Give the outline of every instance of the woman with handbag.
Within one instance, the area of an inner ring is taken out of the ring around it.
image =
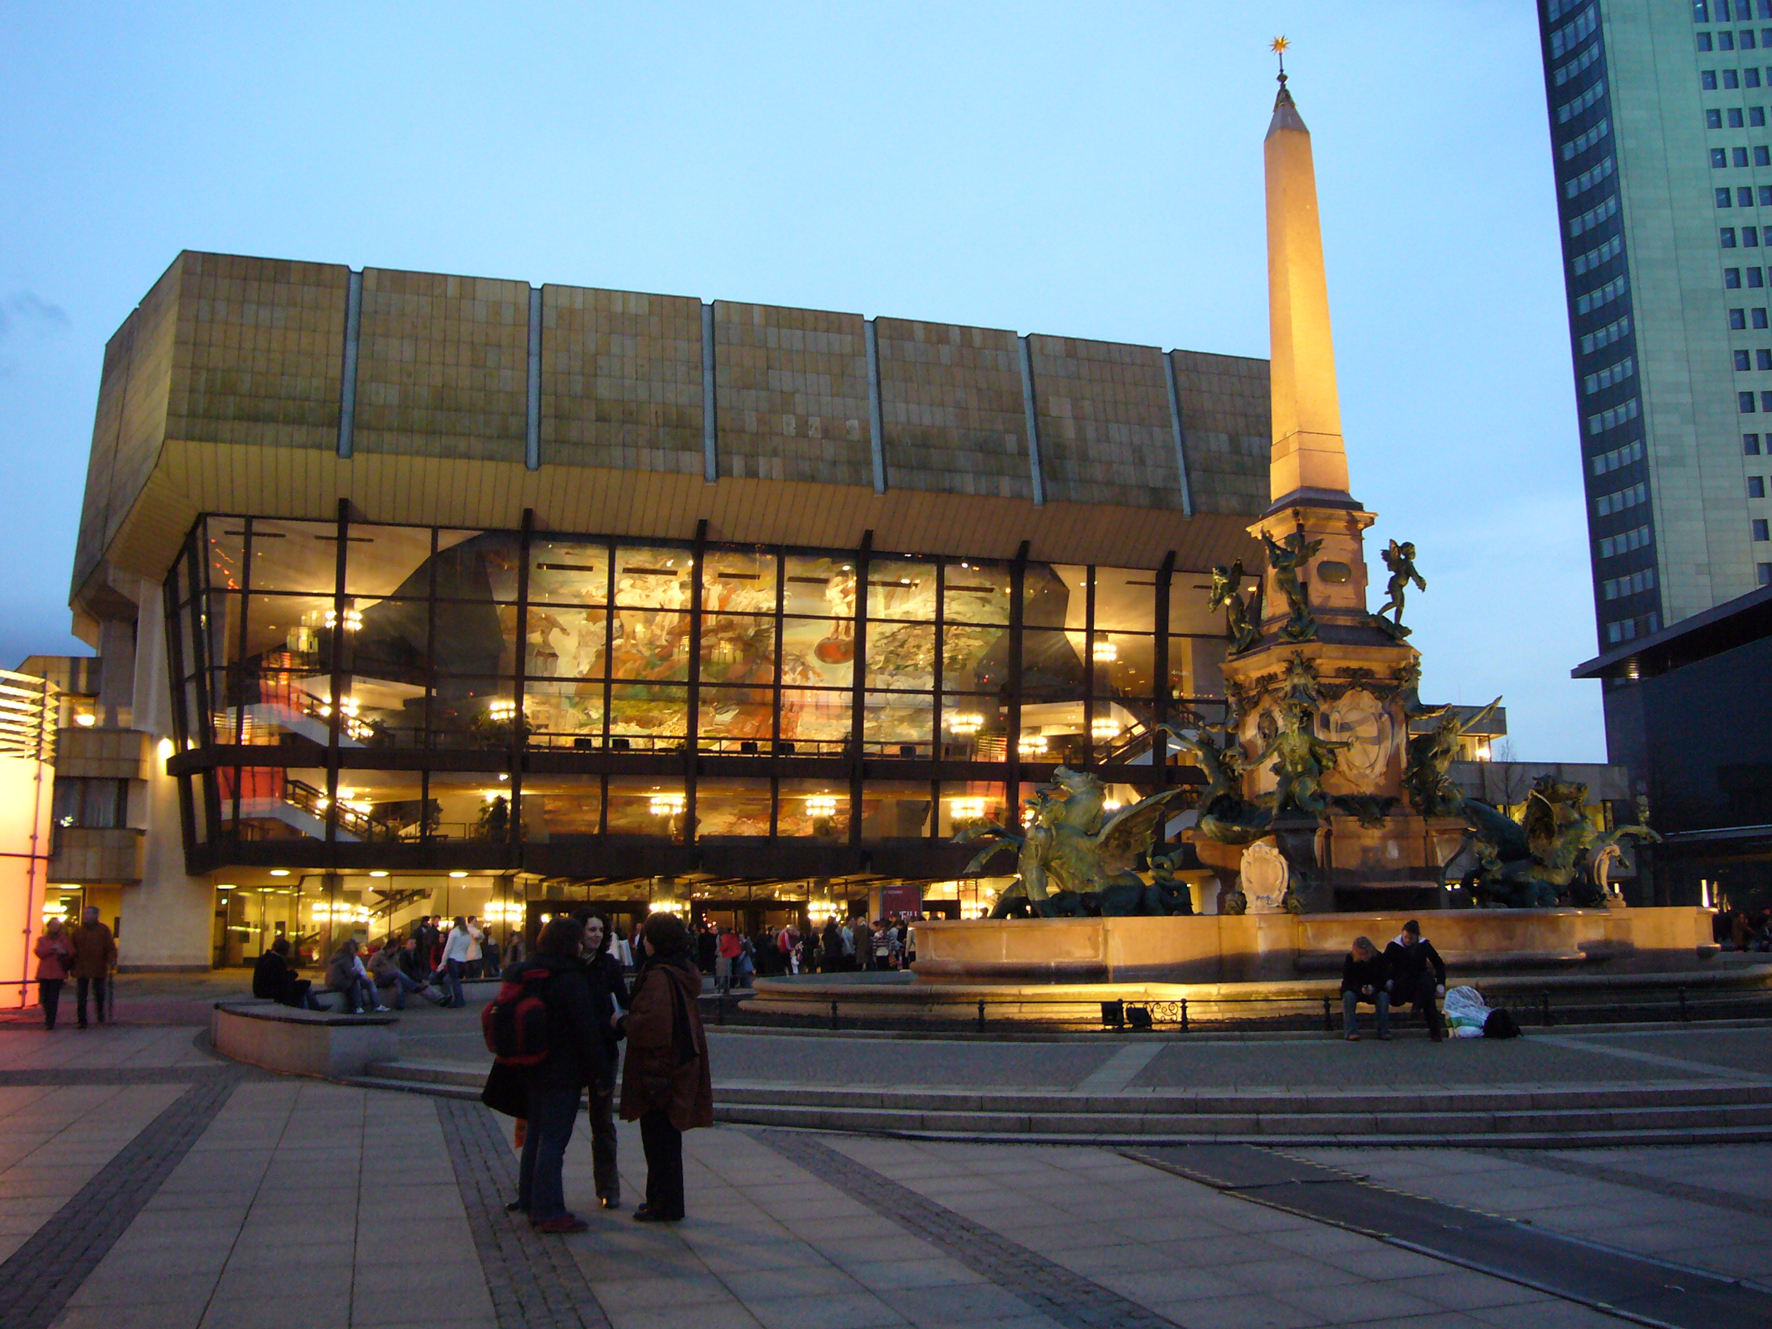
[[[674,1222],[685,1215],[681,1149],[683,1131],[712,1125],[712,1094],[708,1050],[699,1012],[701,976],[691,957],[691,935],[682,921],[670,913],[653,913],[640,930],[641,964],[632,988],[629,1012],[621,1024],[628,1043],[620,1106],[623,1120],[639,1120],[648,1173],[646,1201],[635,1210],[634,1219],[641,1222]]]

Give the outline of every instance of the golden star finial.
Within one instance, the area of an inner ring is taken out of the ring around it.
[[[1289,47],[1289,40],[1283,35],[1277,35],[1270,44],[1270,50],[1277,55],[1279,62],[1279,79],[1283,84],[1286,79],[1284,68],[1284,53]]]

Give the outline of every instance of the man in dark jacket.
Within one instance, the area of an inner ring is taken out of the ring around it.
[[[519,1170],[519,1194],[511,1208],[527,1213],[534,1228],[547,1234],[588,1231],[588,1225],[565,1207],[562,1171],[563,1157],[573,1131],[581,1091],[607,1079],[605,1047],[591,990],[581,964],[582,927],[576,919],[558,917],[547,924],[537,941],[536,954],[521,966],[526,973],[543,967],[551,971],[540,992],[548,1013],[546,1057],[524,1072],[527,1107],[527,1128]]]
[[[255,966],[252,988],[254,997],[273,1001],[299,1009],[321,1010],[325,1007],[311,995],[311,981],[298,977],[288,961],[291,944],[286,936],[274,939],[270,948],[260,956]]]
[[[1344,1035],[1347,1041],[1360,1041],[1357,1025],[1357,1005],[1363,1001],[1375,1006],[1377,1037],[1382,1040],[1390,1039],[1389,1024],[1390,993],[1388,987],[1389,972],[1385,960],[1366,936],[1356,937],[1350,952],[1344,961],[1341,989],[1344,1018]]]
[[[119,955],[111,929],[100,921],[100,914],[97,906],[87,906],[82,913],[82,923],[71,931],[70,938],[74,953],[70,971],[76,982],[76,1012],[78,1029],[86,1030],[89,990],[96,1000],[96,1019],[99,1024],[106,1024],[112,1012],[109,1000],[109,978]]]
[[[1444,963],[1431,943],[1422,938],[1419,921],[1411,919],[1405,923],[1400,935],[1387,945],[1383,957],[1390,971],[1390,993],[1392,1006],[1410,1003],[1424,1016],[1432,1041],[1439,1042],[1446,1037],[1444,1023],[1436,998],[1445,991],[1446,972]]]

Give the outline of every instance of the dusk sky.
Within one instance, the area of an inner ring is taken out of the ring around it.
[[[1388,538],[1414,540],[1429,589],[1408,602],[1428,698],[1478,704],[1504,693],[1517,759],[1603,761],[1598,684],[1571,682],[1568,669],[1596,652],[1553,178],[1533,6],[1512,0],[1448,0],[1407,8],[1322,4],[1020,4],[0,5],[0,449],[9,504],[0,599],[0,667],[34,653],[87,653],[68,633],[68,584],[104,343],[182,248],[852,311],[1254,356],[1268,353],[1261,142],[1274,98],[1272,36],[1287,34],[1293,94],[1313,135],[1353,494],[1380,517],[1367,543],[1371,564]]]

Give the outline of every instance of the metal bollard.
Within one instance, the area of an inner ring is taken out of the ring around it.
[[[830,1027],[833,1031],[837,1030],[839,1026],[838,1015],[838,1002],[833,999],[830,1004]]]
[[[1544,991],[1541,995],[1541,1022],[1543,1026],[1550,1027],[1555,1023],[1552,1015],[1549,991]]]
[[[977,1028],[980,1033],[985,1032],[985,1000],[980,998],[977,1002]]]
[[[1687,1004],[1687,996],[1685,987],[1680,987],[1677,991],[1680,1015],[1681,1021],[1686,1022],[1690,1021],[1690,1016]]]
[[[1182,997],[1179,1002],[1179,1023],[1181,1032],[1187,1032],[1189,1028],[1188,1004],[1186,998]]]
[[[1326,1032],[1334,1032],[1335,1027],[1333,1019],[1331,998],[1323,997],[1324,1027]]]

